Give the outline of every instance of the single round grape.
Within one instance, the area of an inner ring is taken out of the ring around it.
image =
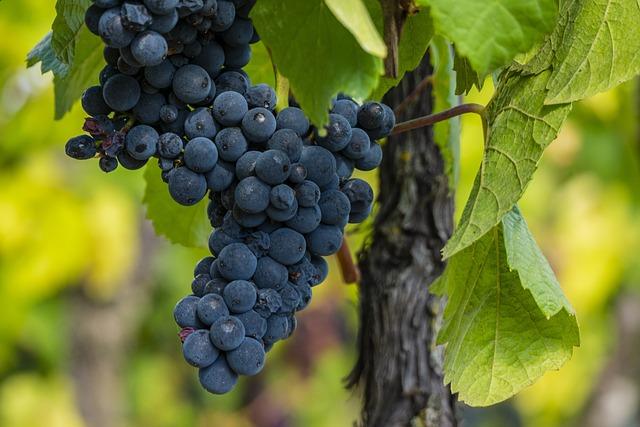
[[[276,122],[275,118],[271,112],[264,108],[253,108],[247,112],[242,121],[242,129],[246,136],[252,141],[258,143],[267,141],[272,136],[276,129]]]
[[[269,251],[269,256],[284,265],[291,265],[297,263],[304,256],[306,249],[306,243],[304,237],[299,233],[289,228],[283,227],[270,234],[271,243],[271,247]]]
[[[200,137],[204,137],[211,140],[215,137],[218,131],[218,127],[211,114],[207,108],[198,108],[188,114],[184,124],[185,133],[189,139],[192,139]]]
[[[174,9],[168,13],[163,15],[153,14],[152,17],[152,22],[149,29],[157,32],[161,34],[166,34],[173,30],[177,24],[179,20],[179,16],[177,10]]]
[[[263,341],[267,344],[271,344],[276,342],[287,337],[290,329],[288,321],[286,315],[272,315],[267,321],[267,331],[263,337]]]
[[[231,282],[224,288],[223,293],[224,300],[231,313],[244,313],[248,311],[252,308],[256,301],[257,296],[256,289],[252,283],[244,280],[235,280]]]
[[[204,173],[211,171],[215,166],[218,160],[218,154],[216,146],[210,139],[203,137],[198,137],[189,141],[186,145],[184,151],[184,162],[188,168],[195,172]]]
[[[227,91],[218,95],[214,101],[212,111],[214,116],[218,122],[225,126],[235,126],[240,124],[248,111],[248,107],[247,102],[241,94],[231,91]]]
[[[246,66],[250,62],[252,53],[250,45],[246,44],[241,46],[234,46],[226,45],[224,46],[225,58],[225,66],[229,68],[240,69]]]
[[[222,33],[222,40],[227,44],[233,46],[240,46],[249,44],[253,35],[253,24],[251,20],[247,19],[237,18],[229,28]]]
[[[117,67],[117,62],[120,56],[120,53],[118,49],[107,46],[105,46],[103,50],[103,56],[107,64],[113,67]]]
[[[289,177],[289,181],[293,184],[299,184],[305,181],[307,177],[307,173],[306,169],[302,164],[298,163],[291,164],[291,169]]]
[[[358,124],[362,129],[368,130],[380,128],[383,126],[385,118],[385,111],[381,103],[373,102],[367,102],[360,107],[357,114]]]
[[[331,152],[322,147],[316,146],[306,146],[304,148],[299,162],[307,169],[307,179],[314,182],[320,187],[331,182],[336,172],[336,164],[335,159]]]
[[[229,280],[249,280],[255,272],[257,265],[257,260],[255,256],[245,244],[241,243],[233,243],[222,249],[218,257],[218,268],[223,277]]]
[[[323,257],[315,255],[311,255],[311,262],[316,268],[318,275],[317,277],[314,277],[314,282],[313,286],[317,285],[321,283],[327,278],[329,271],[328,263]]]
[[[247,337],[239,347],[231,351],[227,355],[227,360],[230,367],[233,371],[240,375],[245,375],[250,376],[258,374],[263,369],[265,360],[265,353],[263,345],[254,338]]]
[[[323,256],[331,255],[337,252],[342,245],[343,235],[341,227],[321,224],[311,233],[307,237],[307,242],[309,250],[312,254]]]
[[[167,124],[176,122],[179,116],[178,108],[174,105],[166,104],[160,108],[160,118],[163,122]]]
[[[367,171],[373,170],[380,166],[383,156],[382,148],[378,143],[372,142],[369,150],[365,153],[364,157],[356,161],[355,166],[358,170]]]
[[[173,90],[177,97],[184,102],[189,103],[194,103],[202,101],[208,95],[211,90],[213,83],[205,70],[201,67],[193,64],[189,64],[182,67],[177,70],[174,76],[173,83]]]
[[[120,13],[120,7],[114,7],[107,10],[102,14],[98,24],[98,31],[100,36],[107,46],[117,48],[121,48],[129,45],[135,36],[135,33],[125,28],[123,20]]]
[[[237,374],[231,370],[224,356],[219,356],[217,360],[211,365],[205,368],[201,368],[199,371],[199,381],[204,388],[211,393],[216,394],[223,394],[227,393],[233,389],[237,382]]]
[[[132,65],[123,58],[125,57],[121,57],[119,58],[117,68],[119,72],[125,75],[132,76],[136,76],[140,71],[141,67],[139,66]]]
[[[197,316],[197,305],[200,299],[195,296],[187,296],[180,300],[176,305],[173,312],[175,323],[182,328],[186,328],[188,327],[197,329],[201,327],[202,325]]]
[[[167,14],[171,12],[178,6],[179,0],[143,0],[146,7],[152,12],[159,15],[163,15]]]
[[[136,160],[146,160],[156,154],[157,145],[159,138],[157,131],[153,127],[145,125],[134,126],[126,135],[125,146],[128,153]]]
[[[233,208],[233,216],[236,221],[244,227],[248,228],[252,228],[260,226],[267,218],[266,212],[250,213],[243,210],[236,205]]]
[[[92,158],[97,154],[97,151],[94,139],[91,137],[86,135],[82,135],[70,139],[65,146],[65,153],[70,157],[79,160],[84,160]]]
[[[99,76],[99,80],[101,87],[105,84],[108,79],[114,76],[119,73],[119,70],[115,67],[117,67],[117,60],[116,62],[116,66],[108,65],[105,66],[101,71]]]
[[[216,192],[222,191],[230,187],[234,180],[235,176],[235,169],[233,164],[219,160],[211,171],[207,172],[205,176],[209,190]]]
[[[206,274],[201,274],[195,277],[192,282],[191,286],[192,292],[195,296],[201,297],[204,295],[204,291],[206,284],[212,279],[208,273]]]
[[[286,222],[286,226],[300,233],[305,234],[309,233],[316,229],[320,223],[322,217],[320,209],[317,205],[315,206],[306,208],[302,207],[299,208],[295,216]]]
[[[139,160],[132,157],[126,150],[122,150],[122,151],[118,153],[117,158],[119,164],[126,169],[131,170],[136,170],[142,168],[146,164],[148,160]]]
[[[369,150],[371,146],[371,142],[369,137],[366,132],[361,129],[357,128],[352,128],[352,135],[349,143],[344,149],[341,153],[346,157],[355,160],[363,159],[367,155]]]
[[[290,171],[290,160],[285,152],[278,150],[268,150],[262,153],[261,153],[256,162],[256,166],[255,168],[256,174],[260,179],[268,184],[275,185],[282,183],[288,178]]]
[[[319,187],[312,181],[307,180],[302,183],[295,188],[296,196],[299,206],[304,207],[312,207],[318,204],[321,197],[321,191]]]
[[[205,197],[207,189],[207,183],[204,176],[193,171],[186,167],[178,167],[170,173],[168,186],[170,194],[174,200],[180,204],[187,206],[194,205]]]
[[[291,163],[299,161],[303,148],[303,141],[293,129],[281,129],[276,131],[268,141],[267,143],[267,147],[272,150],[279,150],[287,154]]]
[[[228,91],[232,91],[237,92],[243,95],[248,90],[250,83],[248,77],[247,77],[238,71],[234,70],[232,71],[224,71],[218,75],[215,80],[215,84],[217,89],[217,93],[222,93]]]
[[[345,223],[348,219],[351,209],[351,204],[349,199],[345,194],[338,190],[328,190],[330,191],[323,192],[319,201],[319,208],[321,212],[322,222],[329,225],[337,225]]]
[[[133,77],[122,74],[117,74],[109,79],[105,84],[103,88],[103,96],[106,103],[109,107],[115,111],[122,112],[132,109],[139,101],[141,93],[140,85],[138,83]]]
[[[236,315],[241,321],[245,328],[245,336],[257,339],[261,339],[266,332],[267,327],[267,323],[266,319],[261,316],[254,310],[250,310],[244,313]]]
[[[302,110],[296,107],[287,107],[279,112],[277,118],[277,129],[290,129],[292,130],[302,137],[306,135],[309,129],[310,124],[308,119]]]
[[[270,204],[277,209],[284,209],[282,210],[290,209],[293,205],[295,201],[296,195],[294,190],[289,186],[284,184],[280,184],[272,188],[270,194]]]
[[[252,279],[258,288],[278,288],[286,284],[288,276],[288,272],[286,267],[269,256],[258,258],[256,270]]]
[[[324,137],[318,138],[318,144],[323,147],[333,152],[339,151],[345,148],[351,140],[352,132],[351,126],[346,118],[337,114],[329,114],[329,123],[325,128],[328,134]]]
[[[182,153],[183,147],[183,140],[177,135],[173,133],[168,132],[163,134],[159,137],[157,146],[158,154],[162,157],[168,159],[176,159]]]
[[[226,233],[222,229],[218,228],[211,233],[209,239],[208,244],[210,252],[215,255],[219,255],[223,249],[227,246],[232,243],[237,243],[240,241],[230,236]]]
[[[299,207],[296,199],[293,205],[288,209],[278,209],[271,205],[267,208],[266,213],[270,219],[274,221],[281,222],[285,222],[289,220],[294,217]]]
[[[339,178],[341,182],[342,181],[349,179],[352,175],[354,171],[355,165],[354,161],[344,156],[339,153],[333,153],[336,163],[336,174]]]
[[[357,124],[358,106],[354,101],[347,99],[340,99],[335,102],[331,111],[331,113],[340,115],[346,119],[349,123],[352,128],[355,128]]]
[[[248,143],[242,132],[239,128],[229,127],[221,130],[216,136],[214,141],[217,147],[220,157],[224,160],[230,162],[235,162],[248,150]],[[229,94],[234,92],[225,92]]]
[[[99,166],[100,168],[103,172],[108,173],[112,172],[117,169],[118,165],[118,163],[117,159],[110,157],[104,156],[106,157],[101,157],[99,161]]]
[[[229,351],[238,347],[244,339],[245,333],[244,327],[241,321],[236,316],[224,316],[215,321],[211,326],[210,331],[211,342],[219,349],[225,351]]]
[[[222,0],[218,0],[217,13],[213,16],[212,29],[216,32],[221,32],[226,30],[230,28],[233,23],[235,19],[236,11],[234,4],[228,1]]]
[[[222,296],[214,293],[210,293],[203,296],[199,301],[197,305],[197,314],[200,321],[206,326],[210,326],[219,319],[223,317],[229,316],[229,310]]]
[[[215,258],[210,256],[207,256],[199,261],[194,269],[194,277],[196,277],[201,274],[206,274],[208,275],[210,271],[211,265],[215,260]]]
[[[85,14],[84,20],[85,24],[91,33],[96,35],[100,35],[99,30],[99,22],[102,15],[105,12],[103,8],[98,7],[97,5],[93,4],[87,10]]]
[[[112,110],[104,101],[102,87],[98,86],[94,86],[85,90],[82,96],[81,101],[82,106],[85,112],[91,116],[106,115],[110,114]]]
[[[373,202],[374,194],[370,185],[365,181],[359,178],[355,178],[347,181],[342,188],[342,192],[349,198],[351,205],[351,212],[362,212],[370,208]]]
[[[183,355],[186,361],[192,366],[201,368],[209,366],[213,364],[219,356],[219,351],[212,343],[210,339],[208,330],[201,329],[193,332],[186,338],[183,344]]]
[[[247,151],[237,160],[236,165],[236,175],[239,180],[242,180],[250,176],[255,175],[255,165],[257,160],[261,153],[258,151]]]
[[[144,72],[145,79],[153,86],[159,89],[163,89],[171,87],[176,68],[169,60],[165,59],[157,65],[149,67],[145,67]]]
[[[268,84],[259,84],[249,88],[244,95],[249,106],[249,108],[254,108],[261,107],[269,110],[273,110],[276,107],[277,99],[275,91]]]
[[[256,177],[248,177],[239,182],[235,191],[235,202],[238,207],[248,213],[258,213],[266,210],[269,204],[271,187]]]
[[[367,219],[371,213],[372,211],[372,206],[369,206],[368,208],[362,211],[358,212],[356,212],[352,211],[349,216],[349,223],[360,223]]]
[[[205,293],[206,295],[211,294],[215,294],[221,296],[223,290],[227,283],[227,281],[223,279],[219,278],[214,278],[210,281],[209,281],[205,287]]]
[[[225,60],[225,56],[223,48],[215,41],[212,41],[203,46],[202,50],[198,56],[193,61],[193,63],[200,66],[208,72],[210,76],[217,76],[220,72]],[[217,80],[215,86],[219,86]]]
[[[300,311],[305,309],[310,303],[312,298],[312,290],[310,285],[306,283],[302,283],[293,286],[300,296],[300,300],[296,308],[296,311]]]

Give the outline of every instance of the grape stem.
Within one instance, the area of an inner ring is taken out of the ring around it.
[[[392,135],[398,134],[432,125],[439,122],[468,113],[474,113],[480,115],[483,121],[483,125],[486,130],[486,119],[485,108],[483,105],[472,103],[462,104],[435,114],[425,116],[399,123],[393,128]]]
[[[360,281],[360,272],[353,260],[351,252],[346,237],[343,241],[342,245],[336,255],[343,279],[343,281],[347,284],[355,283]]]

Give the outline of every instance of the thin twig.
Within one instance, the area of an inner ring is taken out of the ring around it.
[[[483,124],[485,120],[485,106],[478,104],[470,103],[468,104],[463,104],[435,114],[421,117],[397,124],[394,128],[392,132],[393,135],[428,126],[435,124],[435,123],[468,113],[474,113],[479,115],[483,118]]]
[[[353,260],[349,246],[346,238],[345,238],[341,247],[336,255],[340,267],[344,282],[348,284],[355,283],[360,281],[360,272],[358,268],[355,264]]]
[[[406,98],[395,108],[394,112],[396,116],[397,116],[412,104],[419,98],[423,91],[430,86],[433,82],[433,75],[429,75],[424,78]]]

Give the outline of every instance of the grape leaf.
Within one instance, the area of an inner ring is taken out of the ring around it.
[[[345,28],[349,30],[359,43],[364,50],[372,55],[382,58],[386,57],[387,53],[387,49],[385,44],[371,18],[366,7],[362,0],[324,0],[327,6],[338,20],[342,23]]]
[[[430,16],[427,10],[423,9],[417,13],[409,16],[405,22],[400,39],[398,47],[398,67],[399,69],[398,78],[382,77],[377,87],[371,95],[371,99],[381,99],[389,90],[397,85],[404,76],[404,74],[417,68],[426,53],[433,34],[433,24]],[[380,32],[383,32],[383,22],[382,11],[378,0],[371,0],[366,4]]]
[[[492,71],[509,63],[516,54],[528,51],[532,47],[554,28],[557,14],[556,0],[531,0],[525,1],[503,0],[457,0],[454,5],[450,0],[418,0],[417,3],[430,6],[436,33],[443,35],[453,42],[460,54],[469,60],[473,68],[483,78]]]
[[[253,9],[251,14],[258,32],[266,46],[270,48],[273,59],[280,73],[290,81],[292,91],[310,119],[318,126],[326,122],[332,98],[341,91],[357,98],[366,98],[377,85],[380,75],[383,71],[382,60],[367,53],[353,36],[336,18],[323,0],[260,0]]]
[[[56,3],[56,17],[52,25],[52,34],[51,45],[58,59],[65,64],[72,65],[75,50],[76,40],[79,34],[80,28],[83,26],[85,10],[91,5],[91,0],[58,0]]]
[[[82,27],[78,35],[74,54],[75,58],[73,64],[65,75],[55,75],[54,80],[55,102],[55,118],[60,119],[70,110],[73,105],[79,98],[84,90],[97,82],[99,73],[102,68],[105,65],[102,53],[102,41],[87,30],[86,27]]]
[[[41,73],[44,74],[50,71],[54,73],[54,75],[61,76],[65,76],[69,70],[69,66],[58,59],[51,45],[52,36],[52,32],[50,32],[27,54],[27,66],[30,67],[35,65],[41,62]]]
[[[535,170],[544,150],[556,137],[560,127],[571,108],[570,103],[545,107],[546,87],[551,73],[547,70],[537,75],[525,76],[508,69],[501,77],[494,97],[487,107],[486,114],[488,128],[483,160],[475,180],[471,194],[464,209],[460,223],[443,251],[444,258],[448,258],[471,244],[493,228],[521,197]]]
[[[471,245],[451,258],[443,275],[432,288],[436,294],[447,294],[448,300],[444,313],[444,323],[438,339],[439,344],[446,344],[444,366],[445,382],[451,384],[452,392],[459,393],[459,399],[472,406],[487,406],[507,399],[534,382],[548,370],[557,370],[571,358],[573,347],[579,345],[579,330],[573,309],[565,298],[549,265],[537,246],[518,211],[514,209],[505,216],[504,220]]]
[[[562,35],[553,59],[553,73],[547,85],[549,92],[545,102],[549,104],[572,102],[612,88],[640,73],[640,32],[637,27],[640,22],[640,2],[631,0],[582,0],[573,2],[567,7],[568,23]]]
[[[453,69],[456,73],[456,87],[455,94],[458,95],[468,94],[474,85],[480,90],[482,90],[483,82],[477,72],[472,67],[468,60],[455,52]]]
[[[439,112],[453,107],[458,104],[458,98],[455,94],[456,86],[453,68],[453,53],[451,45],[441,36],[434,36],[430,44],[431,61],[433,65],[433,87],[432,91],[434,111]],[[445,171],[448,175],[450,188],[455,188],[458,179],[459,171],[460,143],[460,117],[455,117],[448,120],[439,122],[433,125],[434,139],[439,148],[445,162]]]
[[[263,43],[259,42],[251,46],[252,52],[251,60],[248,65],[244,67],[244,71],[248,74],[253,84],[264,83],[272,87],[276,85],[273,66],[267,50]]]
[[[207,219],[206,207],[208,199],[189,207],[180,205],[171,198],[167,186],[162,180],[159,168],[154,164],[149,164],[144,171],[144,177],[146,185],[143,201],[146,207],[146,216],[152,223],[157,234],[165,236],[171,242],[185,246],[202,248],[207,246],[208,238],[212,228]]]

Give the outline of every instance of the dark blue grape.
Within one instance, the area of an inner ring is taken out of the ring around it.
[[[218,95],[214,101],[212,111],[214,116],[218,122],[225,126],[235,126],[240,124],[248,111],[247,101],[245,99],[240,93],[232,91],[227,91]]]
[[[205,197],[207,189],[207,182],[203,175],[196,173],[185,167],[178,167],[170,173],[168,186],[170,194],[175,201],[186,206],[194,205]]]
[[[248,150],[248,144],[242,132],[239,128],[229,127],[221,130],[216,136],[214,141],[218,150],[220,158],[229,162],[235,162]],[[225,92],[229,94],[234,92]]]
[[[144,5],[125,2],[121,8],[121,14],[124,26],[128,29],[137,32],[143,31],[151,25],[152,17],[148,10]]]
[[[336,164],[335,159],[331,152],[322,147],[316,146],[306,146],[304,148],[299,162],[307,169],[307,179],[314,182],[320,187],[331,182],[336,172]]]
[[[222,93],[228,91],[232,91],[237,92],[243,95],[248,90],[250,83],[248,78],[244,75],[237,71],[224,71],[215,79],[215,84],[217,89],[217,93]]]
[[[70,157],[79,160],[84,160],[92,158],[97,154],[97,151],[94,139],[92,137],[85,135],[73,137],[66,143],[65,148],[65,153]]]
[[[380,128],[383,126],[385,119],[385,111],[381,103],[374,102],[368,102],[360,106],[357,117],[358,121],[358,126],[366,130],[370,130]]]
[[[249,337],[257,339],[261,339],[266,332],[267,324],[266,319],[261,316],[253,310],[250,310],[246,312],[236,316],[240,319],[243,324],[245,328],[245,335]]]
[[[349,143],[341,153],[346,157],[355,160],[363,159],[367,154],[371,146],[371,142],[369,137],[366,132],[358,128],[354,128],[352,131],[352,135],[351,139]]]
[[[297,199],[299,206],[304,207],[312,207],[317,205],[320,199],[321,195],[321,191],[319,187],[312,181],[307,180],[298,185],[295,189]]]
[[[257,266],[252,279],[258,288],[278,288],[286,284],[288,275],[287,269],[286,267],[269,256],[264,256],[266,257],[259,258],[257,262]]]
[[[214,278],[210,281],[209,281],[205,287],[205,294],[211,294],[222,295],[222,292],[227,283],[227,281],[223,279],[219,278]]]
[[[302,259],[306,250],[306,244],[304,236],[292,229],[284,227],[275,231],[270,235],[271,243],[271,247],[269,251],[269,256],[284,265],[291,265],[296,263]]]
[[[177,42],[177,46],[183,47],[185,45],[191,43],[197,39],[198,35],[197,29],[184,20],[179,20],[179,21],[172,31],[168,34],[168,38],[175,42]]]
[[[370,208],[373,202],[374,194],[370,185],[365,181],[359,178],[355,178],[347,181],[342,187],[342,192],[348,197],[351,204],[351,212],[363,212]]]
[[[249,280],[255,272],[257,265],[257,260],[255,256],[245,244],[239,243],[233,243],[222,249],[218,257],[218,268],[222,276],[229,280]]]
[[[214,293],[208,293],[200,299],[197,305],[197,314],[200,321],[208,327],[215,323],[218,319],[229,316],[229,310],[222,296]]]
[[[180,300],[176,305],[173,312],[174,318],[177,325],[183,328],[187,328],[188,327],[197,329],[201,327],[202,325],[197,316],[197,305],[200,299],[195,296],[187,296]]]
[[[287,337],[290,329],[288,320],[286,315],[272,315],[267,321],[267,331],[263,337],[263,341],[267,344],[272,344],[278,341]]]
[[[274,289],[270,288],[258,289],[257,300],[254,309],[260,316],[266,319],[270,317],[272,314],[277,313],[280,309],[282,305],[282,300],[279,293]]]
[[[171,87],[176,68],[169,60],[165,60],[157,65],[150,67],[145,67],[144,72],[145,78],[149,84],[159,89],[163,89]]]
[[[265,353],[263,345],[255,339],[246,337],[242,344],[237,348],[227,354],[227,361],[231,369],[238,374],[250,376],[258,374],[263,369],[265,360]]]
[[[224,45],[225,59],[225,66],[229,68],[240,69],[246,66],[250,62],[251,58],[251,48],[249,44],[239,46]]]
[[[356,161],[355,166],[357,169],[365,171],[373,170],[381,164],[383,156],[382,148],[378,143],[372,142],[369,150],[365,153],[364,157]]]
[[[102,171],[106,173],[112,172],[117,169],[118,165],[118,163],[117,159],[110,157],[105,157],[107,156],[100,158],[99,162],[99,166]]]
[[[169,159],[174,159],[178,157],[182,152],[183,148],[183,140],[177,135],[173,133],[165,133],[159,136],[157,146],[157,150],[159,155],[164,158]]]
[[[184,125],[185,135],[190,139],[201,137],[207,138],[211,140],[216,136],[218,130],[217,125],[210,112],[207,108],[198,108],[187,115]]]
[[[126,169],[131,170],[136,170],[142,168],[147,162],[147,160],[142,160],[134,159],[127,151],[123,150],[117,154],[117,159],[120,165]]]
[[[351,209],[351,204],[349,199],[345,194],[338,190],[330,190],[322,193],[319,203],[319,208],[321,212],[322,222],[329,225],[337,225],[346,223],[348,219]]]
[[[316,268],[318,275],[317,277],[314,277],[314,282],[312,286],[318,285],[324,281],[327,278],[329,271],[328,265],[326,261],[323,257],[315,255],[311,255],[311,262]]]
[[[167,14],[171,12],[178,6],[179,0],[143,0],[144,3],[149,10],[154,13],[159,15],[163,15]]]
[[[271,205],[267,208],[266,212],[270,219],[274,221],[281,222],[285,222],[294,217],[298,209],[298,204],[297,199],[292,206],[288,209],[278,209]]]
[[[255,231],[248,235],[244,240],[244,242],[254,254],[258,258],[265,256],[267,254],[270,247],[270,238],[268,233],[261,231]]]
[[[236,163],[236,175],[239,180],[242,180],[250,176],[255,175],[255,165],[257,160],[260,155],[260,151],[248,151],[240,157]]]
[[[354,161],[338,153],[333,153],[336,161],[336,174],[339,178],[341,182],[342,181],[349,179],[352,175],[354,171],[355,165]]]
[[[126,75],[131,76],[136,76],[140,71],[141,67],[139,66],[132,65],[123,58],[125,57],[121,57],[119,58],[117,67],[119,72]]]
[[[207,256],[199,261],[194,269],[194,277],[195,277],[201,274],[205,274],[209,275],[211,264],[215,261],[215,257]]]
[[[125,28],[123,20],[120,13],[120,7],[113,7],[113,8],[106,10],[101,17],[98,24],[98,31],[100,36],[108,46],[116,48],[121,48],[129,45],[135,36],[135,33]]]
[[[251,309],[255,303],[257,296],[256,289],[252,283],[244,280],[236,280],[229,283],[223,290],[223,296],[229,310],[233,313],[243,313]]]
[[[277,118],[277,129],[290,129],[296,132],[300,136],[302,137],[306,135],[309,129],[309,120],[301,109],[294,107],[287,107],[279,112]]]
[[[357,116],[359,107],[356,103],[351,100],[347,99],[338,99],[334,104],[331,113],[337,114],[343,116],[349,123],[353,129],[357,124]]]
[[[139,125],[134,127],[126,134],[125,145],[127,151],[134,159],[141,160],[146,160],[155,155],[159,136],[157,132],[153,127],[145,125]]]
[[[81,101],[82,106],[85,112],[91,116],[106,115],[110,114],[112,110],[104,101],[102,87],[98,86],[94,86],[85,90],[82,96]]]
[[[189,103],[196,103],[205,99],[211,90],[213,83],[205,70],[201,67],[193,64],[189,64],[182,67],[177,70],[174,76],[173,83],[173,90],[177,97],[184,102]]]
[[[100,73],[99,78],[100,85],[104,85],[108,79],[119,73],[118,69],[116,68],[117,66],[117,59],[116,62],[116,66],[108,65],[107,65],[102,69]],[[105,48],[106,49],[109,47]]]
[[[224,356],[219,356],[217,360],[211,365],[205,368],[201,368],[199,371],[199,381],[204,388],[211,393],[216,394],[223,394],[227,393],[233,389],[237,382],[237,376],[228,365]]]
[[[166,34],[173,30],[177,24],[179,20],[179,16],[177,10],[174,9],[168,13],[163,15],[159,15],[155,14],[152,17],[152,22],[149,28],[150,29],[157,32],[161,34]]]
[[[262,153],[261,153],[256,162],[255,170],[256,174],[260,179],[268,184],[275,185],[283,183],[288,178],[290,171],[290,161],[286,153],[279,150],[268,150]]]
[[[201,53],[193,60],[193,63],[200,66],[204,69],[213,77],[218,75],[221,69],[224,64],[225,56],[223,49],[217,42],[213,41],[203,46]],[[216,82],[216,86],[221,86]]]
[[[244,95],[249,106],[249,108],[254,108],[261,107],[269,110],[273,110],[276,106],[277,102],[276,92],[267,84],[259,84],[254,86],[250,87]]]
[[[236,221],[244,227],[248,228],[252,228],[260,226],[267,218],[266,212],[250,213],[243,210],[236,205],[233,208],[233,216]]]
[[[234,174],[235,170],[233,164],[222,161],[219,160],[213,169],[207,173],[205,176],[209,190],[216,192],[222,191],[230,187],[234,180],[235,176]]]
[[[238,243],[239,240],[225,233],[223,229],[219,228],[210,233],[208,244],[210,252],[214,255],[219,255],[222,250],[227,246],[232,243]]]
[[[138,83],[134,78],[123,74],[117,74],[109,79],[105,84],[103,88],[103,96],[106,103],[110,107],[115,111],[122,112],[130,110],[138,103],[141,93],[140,85]]]
[[[229,351],[238,347],[243,341],[245,336],[245,332],[243,324],[237,317],[231,316],[224,316],[215,321],[211,326],[210,331],[211,342],[219,349],[225,351]]]
[[[296,308],[296,311],[300,311],[305,309],[310,303],[312,298],[312,291],[311,286],[307,283],[302,283],[293,286],[298,293],[300,297],[300,301]]]
[[[208,330],[201,329],[193,332],[186,338],[183,344],[183,356],[188,363],[193,366],[203,368],[212,365],[219,356],[219,350],[215,347],[213,345],[210,339]]]
[[[184,151],[184,162],[188,168],[195,172],[204,173],[211,171],[215,166],[218,159],[218,154],[216,146],[210,139],[203,137],[198,137],[189,141],[186,145]]]
[[[84,20],[85,24],[91,33],[96,35],[100,35],[99,30],[99,22],[102,15],[105,12],[103,8],[101,8],[94,4],[90,6],[87,10],[85,14]]]
[[[341,227],[321,224],[311,233],[307,237],[307,242],[309,250],[312,254],[323,256],[331,255],[337,252],[342,245],[343,235]]]
[[[335,190],[339,189],[341,181],[340,177],[339,177],[337,173],[333,174],[332,179],[327,183],[320,187],[321,191],[325,192],[323,191]]]
[[[192,293],[199,297],[201,297],[205,294],[204,290],[206,285],[211,279],[208,273],[206,274],[201,274],[195,277],[191,285]]]
[[[284,184],[280,184],[272,188],[270,194],[270,203],[274,208],[279,209],[286,210],[290,209],[293,205],[295,201],[296,195],[295,191],[289,186]]]
[[[300,207],[295,216],[286,222],[286,226],[300,233],[305,234],[309,233],[316,229],[320,223],[322,217],[320,209],[317,205],[312,207]]]
[[[323,147],[333,152],[339,151],[345,148],[348,144],[352,135],[352,129],[347,119],[340,115],[334,114],[329,114],[329,123],[325,128],[327,132],[326,136],[318,138],[318,144]]]
[[[163,123],[173,123],[177,120],[179,116],[179,110],[175,105],[167,104],[161,107],[160,112],[160,118]]]
[[[266,210],[269,204],[270,194],[271,187],[255,177],[248,177],[239,182],[235,191],[235,202],[238,207],[248,213],[258,213]]]
[[[298,163],[291,164],[291,169],[289,177],[289,181],[294,184],[299,184],[305,181],[307,177],[307,173],[306,168],[302,164]]]
[[[300,158],[303,148],[303,142],[296,132],[291,129],[281,129],[276,131],[267,143],[267,147],[272,150],[279,150],[286,153],[292,163],[297,162]]]
[[[363,211],[357,212],[351,212],[349,216],[349,223],[360,223],[364,221],[368,218],[372,211],[372,206],[369,206],[368,208]]]
[[[272,136],[276,129],[276,123],[275,118],[271,112],[264,108],[255,108],[250,110],[249,110],[243,119],[241,127],[247,138],[256,143],[265,142]]]
[[[150,94],[142,93],[138,102],[133,109],[133,113],[138,123],[150,125],[157,123],[160,119],[160,113],[161,109],[166,103],[165,97],[160,93]]]
[[[213,16],[212,29],[216,32],[221,32],[226,30],[230,28],[234,21],[236,12],[235,6],[231,2],[222,0],[218,0],[217,13]]]
[[[230,28],[222,33],[222,40],[227,44],[233,46],[240,46],[249,44],[253,35],[253,25],[251,20],[239,18],[233,22]]]
[[[301,298],[299,293],[291,283],[288,283],[282,287],[278,291],[282,300],[282,306],[279,313],[294,313],[301,301]]]

